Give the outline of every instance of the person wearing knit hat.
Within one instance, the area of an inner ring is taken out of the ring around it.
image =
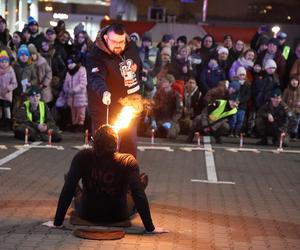
[[[0,53],[0,63],[3,62],[8,62],[8,64],[10,60],[9,59],[8,53],[4,50],[3,49]]]
[[[228,55],[229,54],[229,50],[226,48],[222,46],[223,47],[219,47],[217,50],[219,55],[220,54],[224,53]]]
[[[237,69],[237,71],[236,75],[238,76],[241,75],[245,75],[245,77],[247,73],[245,67],[241,66]]]
[[[1,127],[6,130],[10,130],[11,124],[11,111],[13,92],[14,89],[17,88],[17,82],[14,70],[13,69],[10,65],[9,62],[9,58],[8,54],[5,50],[1,50],[3,51],[0,51],[0,115]]]
[[[23,55],[25,55],[29,58],[30,57],[30,53],[27,47],[28,46],[24,44],[22,45],[21,45],[18,51],[18,58],[19,58]]]
[[[239,91],[241,86],[239,82],[240,81],[234,80],[230,82],[228,86],[229,92],[231,94],[235,93]]]
[[[264,67],[265,71],[267,69],[275,69],[276,71],[277,66],[276,62],[272,59],[268,59],[265,63]]]
[[[138,45],[140,42],[140,37],[138,33],[136,32],[132,33],[131,33],[129,37],[130,37],[130,40],[134,42]]]
[[[39,25],[37,21],[31,16],[28,19],[28,25],[29,31],[31,35],[29,39],[28,44],[31,43],[33,43],[39,51],[40,47],[41,49],[41,44],[42,42],[45,38],[44,33],[39,33]]]

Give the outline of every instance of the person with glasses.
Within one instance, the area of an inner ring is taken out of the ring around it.
[[[87,56],[86,62],[88,82],[88,106],[92,121],[92,134],[101,125],[106,123],[106,114],[108,104],[109,106],[109,118],[108,123],[113,124],[122,107],[118,100],[135,94],[140,95],[140,81],[142,70],[142,63],[139,55],[137,46],[129,38],[122,24],[114,23],[102,29],[97,38],[91,51]],[[136,135],[137,131],[135,119],[128,128],[120,133],[120,145],[119,152],[130,153],[135,156],[137,155]]]

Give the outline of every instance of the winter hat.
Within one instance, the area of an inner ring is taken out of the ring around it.
[[[140,41],[140,37],[138,33],[136,32],[132,33],[130,35],[130,40],[134,41],[135,42],[139,42]]]
[[[173,35],[169,34],[165,34],[164,36],[163,34],[162,41],[163,42],[165,42],[166,43],[173,39],[174,39]]]
[[[7,24],[5,19],[0,15],[0,22],[5,23],[3,24]]]
[[[152,39],[150,34],[144,33],[143,37],[142,38],[142,42],[145,41],[153,42],[152,41]]]
[[[180,36],[177,38],[177,42],[180,41],[184,43],[185,44],[187,44],[187,37],[185,36]]]
[[[228,49],[224,47],[220,47],[217,51],[218,51],[218,54],[224,53],[229,54],[229,53]]]
[[[3,50],[0,52],[0,62],[9,62],[9,57],[7,53],[7,51]]]
[[[278,40],[282,40],[287,38],[287,34],[286,33],[281,31],[282,32],[278,32],[276,36],[276,37]]]
[[[170,56],[171,57],[172,52],[170,47],[163,47],[160,53],[161,54],[166,54]]]
[[[240,90],[240,85],[239,81],[233,80],[235,81],[231,81],[229,84],[228,88],[231,88],[235,90],[236,92]]]
[[[38,25],[38,22],[31,16],[29,16],[28,21],[28,26],[34,25]]]
[[[273,44],[277,46],[279,45],[279,43],[278,39],[274,38],[272,38],[268,40],[268,44]]]
[[[24,44],[22,45],[21,45],[18,51],[18,58],[22,55],[28,55],[26,56],[30,57],[30,53],[26,45]]]
[[[247,73],[245,68],[241,66],[241,67],[238,68],[237,71],[236,75],[239,76],[237,75],[242,75],[242,74],[246,75]]]
[[[279,88],[275,88],[277,89],[274,89],[271,95],[271,97],[278,97],[282,95],[281,90]]]
[[[277,68],[277,66],[276,62],[272,59],[268,59],[265,64],[264,67],[264,69],[271,68]]]
[[[31,87],[27,90],[27,94],[28,96],[32,96],[38,94],[42,93],[41,92],[40,88],[37,86],[33,86]]]
[[[84,25],[80,22],[79,24],[75,26],[74,31],[74,35],[77,36],[80,32],[84,31]]]
[[[46,30],[46,34],[55,34],[55,32],[54,28],[51,27]]]
[[[77,64],[78,62],[78,61],[75,55],[73,54],[69,56],[67,60],[67,65],[70,64],[74,63]]]
[[[37,49],[34,44],[30,43],[28,46],[28,49],[31,55],[36,54],[38,53]]]

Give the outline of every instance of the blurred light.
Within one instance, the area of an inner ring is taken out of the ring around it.
[[[49,21],[50,25],[54,27],[57,26],[57,22],[55,21],[50,21],[50,23]]]
[[[271,5],[267,5],[266,8],[268,10],[272,10],[272,6]]]
[[[287,19],[290,20],[292,19],[291,16],[287,16]]]
[[[267,13],[267,10],[265,9],[264,8],[263,13]]]
[[[3,13],[7,16],[9,12],[7,11],[6,11]]]
[[[19,9],[16,9],[15,12],[18,13],[19,11]]]
[[[106,21],[110,20],[110,17],[107,15],[105,15],[104,18],[104,20],[108,20]]]
[[[27,0],[27,4],[32,4],[32,0]]]
[[[69,15],[68,17],[68,14],[62,13],[54,13],[53,16],[54,19],[68,19]]]
[[[53,11],[53,7],[51,6],[45,6],[45,11],[49,12]]]
[[[277,26],[273,26],[271,29],[271,30],[274,34],[274,36],[275,38],[277,34],[280,30],[280,27],[276,25]]]

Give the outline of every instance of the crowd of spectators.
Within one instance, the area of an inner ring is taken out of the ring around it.
[[[204,111],[211,110],[210,105],[217,100],[238,100],[238,108],[228,116],[220,117],[228,123],[228,131],[222,131],[224,136],[238,137],[242,133],[247,135],[260,137],[259,144],[268,144],[267,136],[272,136],[273,143],[277,143],[278,137],[283,133],[294,141],[299,137],[300,115],[300,43],[293,49],[286,43],[287,33],[279,32],[274,38],[266,26],[260,26],[249,45],[228,33],[222,42],[217,43],[212,35],[208,34],[203,37],[194,37],[189,41],[185,35],[176,38],[171,34],[165,34],[157,44],[152,39],[151,34],[146,32],[141,38],[136,32],[127,37],[136,43],[143,66],[143,70],[140,74],[142,94],[149,102],[141,117],[138,130],[140,135],[149,136],[154,132],[157,136],[175,139],[179,134],[188,135],[188,141],[194,141],[193,135],[197,128],[197,121]],[[10,33],[6,26],[6,20],[0,15],[0,130],[11,130],[16,126],[15,116],[28,98],[26,93],[33,85],[39,88],[42,100],[47,106],[60,130],[69,130],[73,132],[83,132],[85,128],[89,128],[89,116],[87,108],[87,89],[86,56],[94,45],[81,23],[74,30],[74,40],[66,29],[64,21],[59,21],[56,27],[51,27],[40,33],[38,21],[30,17],[23,30]],[[214,123],[209,121],[205,133],[209,132]]]

